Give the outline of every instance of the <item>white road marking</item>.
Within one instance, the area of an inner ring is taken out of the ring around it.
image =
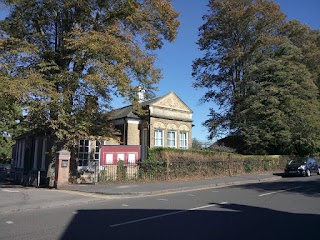
[[[287,191],[295,189],[301,188],[301,186],[297,186],[299,187],[290,188],[277,191],[267,193],[258,195],[259,197],[264,196],[265,196],[278,193]]]
[[[123,204],[120,206],[127,207],[130,205],[124,204]]]
[[[134,187],[137,187],[139,185],[121,185],[123,186],[119,186],[116,188],[122,189]]]
[[[196,196],[193,194],[188,194],[188,196]]]
[[[159,199],[156,200],[160,201],[168,201],[168,199],[164,199],[159,198]]]
[[[7,224],[13,224],[13,222],[11,221],[6,221]]]
[[[159,218],[165,217],[167,216],[174,215],[190,211],[194,211],[197,210],[212,207],[217,205],[215,204],[209,204],[211,205],[206,205],[189,209],[185,210],[178,211],[165,214],[158,215],[150,217],[134,220],[121,223],[117,224],[109,225],[110,228],[117,227],[121,226],[135,223],[145,221],[154,219]]]
[[[17,190],[9,190],[5,189],[1,191],[7,192],[14,193],[20,192]]]

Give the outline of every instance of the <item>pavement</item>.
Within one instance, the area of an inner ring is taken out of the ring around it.
[[[275,181],[281,179],[281,174],[264,173],[262,174],[253,174],[237,176],[227,177],[214,178],[202,180],[182,181],[167,181],[163,182],[141,183],[115,184],[104,184],[100,183],[92,184],[70,184],[59,188],[59,190],[64,190],[95,194],[112,195],[149,195],[170,192],[184,191],[200,189],[244,184],[249,183],[253,183],[271,181]]]

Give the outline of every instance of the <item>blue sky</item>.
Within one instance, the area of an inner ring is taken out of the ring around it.
[[[193,117],[194,123],[193,132],[193,136],[199,140],[203,141],[207,141],[208,132],[201,124],[206,120],[209,113],[209,107],[215,107],[214,103],[199,104],[199,100],[203,95],[205,90],[192,88],[192,83],[194,80],[191,75],[192,70],[191,66],[194,59],[201,56],[201,54],[196,43],[198,39],[198,28],[203,24],[202,17],[207,11],[207,6],[208,0],[173,0],[173,4],[176,11],[180,12],[179,19],[181,23],[178,35],[174,43],[166,43],[162,49],[157,52],[157,67],[162,69],[163,78],[158,86],[159,90],[156,94],[160,97],[171,91],[175,92],[193,111]],[[320,0],[275,0],[280,6],[282,11],[287,15],[288,19],[296,19],[305,24],[307,24],[313,29],[320,29],[320,13],[319,15],[320,4]],[[119,107],[123,106],[122,101],[114,101],[114,107]],[[0,18],[4,17],[3,13],[0,8]]]
[[[199,104],[199,100],[203,95],[206,90],[192,88],[193,77],[191,76],[192,70],[191,66],[194,59],[201,56],[201,54],[196,43],[198,39],[198,28],[203,24],[202,17],[208,10],[207,6],[208,0],[173,0],[173,4],[176,11],[180,12],[180,19],[181,24],[178,35],[174,43],[167,43],[162,49],[157,52],[158,56],[157,66],[163,69],[163,78],[158,86],[159,86],[158,96],[161,96],[171,91],[175,92],[193,111],[193,117],[194,123],[193,132],[193,136],[199,140],[207,142],[208,130],[201,125],[208,117],[210,107],[215,107],[214,103]],[[320,0],[276,0],[275,2],[279,4],[282,12],[286,14],[288,19],[297,19],[302,23],[307,24],[313,29],[320,29]]]

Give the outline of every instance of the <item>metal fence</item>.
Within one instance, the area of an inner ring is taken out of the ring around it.
[[[282,171],[286,163],[286,159],[246,159],[248,160],[230,161],[189,161],[191,160],[183,161],[165,161],[161,160],[155,161],[145,161],[138,164],[130,164],[110,165],[104,166],[99,175],[99,182],[121,182],[144,181],[160,181],[167,180],[190,179],[196,179],[213,177],[218,176],[232,176],[255,172],[259,172]]]

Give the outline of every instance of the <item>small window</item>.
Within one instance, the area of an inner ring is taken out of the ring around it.
[[[129,153],[128,156],[128,163],[130,164],[134,164],[136,161],[136,154],[134,153]]]
[[[117,161],[124,161],[125,159],[125,155],[122,153],[118,153],[117,156]]]
[[[106,154],[106,164],[113,164],[113,154]]]

